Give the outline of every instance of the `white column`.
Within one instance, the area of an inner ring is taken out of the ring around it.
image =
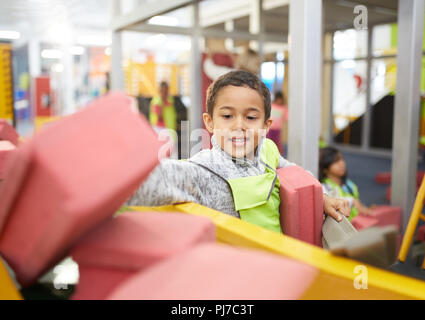
[[[124,90],[124,77],[122,63],[122,36],[121,31],[112,31],[111,59],[111,63],[110,86],[111,90]],[[121,6],[120,1],[116,0],[111,0],[110,5],[110,13],[111,21],[113,21],[115,17],[119,16],[121,12]]]
[[[424,24],[424,15],[425,5],[424,0],[399,0],[398,7],[398,44],[397,67],[397,78],[394,117],[391,195],[391,204],[401,206],[403,214],[402,222],[404,231],[407,225],[413,206],[416,190],[416,179],[418,148],[418,140],[420,109],[420,83],[422,48],[422,44]]]
[[[263,15],[263,0],[251,0],[251,12],[249,18],[249,32],[253,34],[259,34],[260,38],[258,42],[256,41],[250,41],[250,48],[258,52],[263,61],[264,52],[263,51],[263,39],[264,34]]]
[[[294,162],[313,173],[317,178],[318,168],[318,145],[320,126],[322,75],[321,77],[322,55],[322,1],[298,0],[291,0],[289,8],[289,87],[289,129],[288,152],[289,160]]]
[[[61,111],[62,115],[68,115],[74,113],[76,110],[74,99],[74,88],[75,90],[74,81],[74,76],[73,78],[74,70],[74,65],[73,56],[70,52],[70,44],[66,44],[62,46],[63,52],[63,56],[62,60],[63,66],[63,79],[61,84],[63,95],[63,108]]]
[[[193,130],[202,128],[202,114],[201,91],[201,66],[200,33],[199,10],[199,4],[197,1],[193,6],[193,31],[191,41],[191,58],[190,71],[191,101],[189,111],[190,130],[194,131]]]
[[[234,22],[233,20],[230,20],[226,21],[224,26],[226,32],[233,32],[234,30]],[[234,48],[234,40],[232,39],[225,39],[225,46],[228,51],[233,52]]]

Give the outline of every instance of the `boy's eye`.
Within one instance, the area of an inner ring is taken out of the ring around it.
[[[222,115],[222,117],[226,119],[229,119],[233,116],[229,115]]]
[[[255,116],[247,116],[247,119],[250,120],[255,120],[258,118]]]

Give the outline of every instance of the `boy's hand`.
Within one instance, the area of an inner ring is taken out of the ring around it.
[[[332,217],[337,221],[341,221],[342,219],[341,213],[342,214],[347,217],[350,215],[350,211],[349,202],[346,200],[334,198],[332,198],[326,195],[323,195],[324,205],[324,210],[326,214]]]

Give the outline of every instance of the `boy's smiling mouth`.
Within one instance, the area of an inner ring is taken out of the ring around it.
[[[238,146],[244,146],[248,140],[246,137],[234,137],[229,140],[231,141],[233,145]]]

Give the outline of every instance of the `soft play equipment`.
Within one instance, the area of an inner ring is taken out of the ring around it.
[[[3,180],[6,174],[6,168],[7,162],[10,157],[15,150],[16,148],[14,144],[9,141],[5,140],[0,140],[0,180]]]
[[[184,214],[207,217],[213,221],[216,227],[217,242],[231,245],[240,248],[258,249],[301,262],[313,267],[319,271],[319,275],[315,277],[313,282],[303,293],[300,299],[332,299],[379,299],[425,299],[425,282],[377,268],[358,261],[335,255],[330,252],[319,247],[294,238],[274,232],[220,212],[194,203],[186,203],[171,206],[157,207],[130,207],[129,209],[142,212],[149,212],[153,211],[164,212],[174,211]],[[367,290],[359,290],[359,286],[363,277],[367,277]],[[153,271],[159,264],[152,268],[145,271]],[[191,288],[186,286],[186,290],[190,293]],[[160,287],[164,284],[160,281],[159,285]],[[188,280],[191,275],[187,275]]]
[[[80,276],[78,285],[73,299],[104,299],[112,290],[126,279],[140,271],[149,267],[162,260],[181,253],[191,247],[204,242],[215,242],[215,227],[211,220],[201,217],[183,215],[178,213],[161,213],[149,212],[139,213],[129,212],[108,220],[83,238],[74,246],[71,252],[72,258],[78,263]]]
[[[360,214],[351,220],[351,224],[355,227],[356,230],[360,230],[376,226],[378,225],[378,220],[376,219],[372,216],[368,216]]]
[[[15,129],[5,120],[4,119],[0,119],[0,140],[4,140],[9,141],[16,146],[17,144],[18,146],[19,136]]]
[[[379,184],[383,184],[386,185],[391,183],[391,172],[380,172],[375,175],[375,182]],[[417,186],[419,187],[425,174],[425,172],[423,171],[418,171],[416,177]]]
[[[373,215],[365,215],[361,213],[359,215],[352,219],[351,223],[359,230],[369,227],[376,226],[382,226],[380,227],[392,225],[396,227],[400,232],[401,228],[401,208],[396,206],[391,206],[384,205],[373,208],[372,207]]]
[[[5,179],[1,185],[0,193],[2,197],[0,204],[0,254],[16,273],[17,279],[23,287],[29,285],[67,254],[67,249],[82,235],[100,222],[114,214],[158,163],[158,152],[160,145],[155,134],[146,120],[142,118],[131,109],[132,100],[123,93],[115,92],[103,97],[90,104],[86,108],[47,127],[31,139],[20,146],[12,155]]]
[[[141,299],[145,300],[156,299],[179,300],[233,300],[298,299],[310,285],[317,275],[317,269],[294,260],[258,251],[236,248],[228,246],[215,244],[202,244],[182,254],[159,263],[153,268],[143,271],[129,279],[112,293],[107,299],[120,300]]]
[[[425,242],[425,225],[423,225],[419,227],[417,231],[417,238],[416,236],[417,241],[421,242]]]
[[[321,238],[322,234],[321,231],[323,220],[323,194],[322,187],[319,181],[315,179],[312,175],[302,168],[298,166],[290,166],[277,170],[280,183],[280,196],[281,200],[280,209],[280,222],[283,233],[287,235],[295,238],[318,246],[322,246]]]

